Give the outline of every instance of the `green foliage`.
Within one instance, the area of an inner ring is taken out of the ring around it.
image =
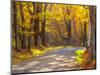
[[[76,56],[76,60],[79,64],[82,63],[83,59],[83,57],[82,57],[85,51],[86,50],[82,50],[80,49],[75,51]]]
[[[86,51],[84,50],[78,49],[80,50],[76,50],[75,53],[76,55],[80,56]]]

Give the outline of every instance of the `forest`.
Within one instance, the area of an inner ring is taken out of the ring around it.
[[[80,64],[83,68],[88,69],[92,69],[89,67],[95,68],[96,60],[96,6],[82,5],[61,4],[49,3],[30,2],[28,2],[14,1],[12,7],[12,17],[11,15],[12,21],[12,53],[12,62],[13,64],[17,64],[21,62],[26,61],[35,57],[43,55],[49,52],[53,52],[53,51],[65,48],[67,49],[77,48],[75,47],[79,48],[75,51],[77,56],[75,57],[79,57],[81,55],[82,55],[81,58],[75,59],[80,62],[80,61],[82,62],[77,64]],[[86,49],[84,50],[80,48],[82,48]],[[70,52],[69,54],[71,55]],[[63,52],[62,50],[61,52]],[[82,53],[84,54],[81,54]],[[67,54],[66,55],[67,57]]]

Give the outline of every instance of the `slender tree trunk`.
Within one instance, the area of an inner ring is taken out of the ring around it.
[[[84,22],[84,28],[83,39],[83,46],[86,47],[87,47],[87,37],[86,26],[86,22]]]
[[[21,40],[22,42],[21,47],[22,45],[22,49],[26,49],[26,37],[24,32],[25,30],[26,29],[22,28],[23,33],[22,34],[22,40]]]
[[[29,34],[28,39],[28,47],[27,47],[30,51],[31,49],[31,36]]]
[[[44,45],[46,45],[45,42],[45,21],[46,23],[45,18],[44,16],[44,20],[42,24],[41,35],[41,39],[42,45],[46,46]]]
[[[39,31],[40,27],[39,21],[40,23],[39,18],[38,12],[39,14],[41,11],[41,4],[37,4],[36,2],[35,7],[35,13],[37,16],[35,20],[34,21],[35,24],[34,29],[35,34],[34,35],[34,45],[37,46],[38,46],[38,42],[40,33],[40,29]]]
[[[30,20],[31,20],[30,23],[30,27],[28,31],[29,32],[28,41],[28,49],[31,50],[32,44],[32,37],[34,34],[29,33],[34,31],[33,30],[34,23],[33,19],[34,15],[33,17],[34,14],[35,13],[30,10],[29,5],[28,3],[27,7],[30,15],[32,16]],[[33,9],[32,10],[34,11],[35,9],[35,3],[32,3]]]
[[[26,48],[26,37],[24,31],[25,33],[25,27],[23,26],[22,29],[22,33],[21,44],[21,48],[24,49]],[[23,5],[20,3],[19,7],[20,11],[21,18],[22,24],[23,25],[24,25],[25,19],[24,18],[24,14]]]
[[[66,25],[66,29],[68,34],[67,38],[68,44],[69,46],[71,43],[71,19],[68,19],[68,21],[66,21],[66,18],[64,14],[64,20]],[[67,5],[66,8],[67,12],[66,12],[70,18],[70,14],[71,12],[70,13],[71,6],[70,9]],[[64,11],[63,12],[65,15]]]
[[[68,35],[68,43],[70,46],[71,42],[71,21],[69,20],[67,25]]]
[[[44,15],[41,28],[41,41],[43,46],[44,46],[46,45],[45,40],[45,36],[46,38],[45,33],[46,21],[46,16]],[[45,3],[43,12],[46,12],[47,4],[46,5]]]
[[[14,18],[13,22],[13,26],[12,27],[14,28],[14,32],[15,42],[15,50],[17,50],[17,25],[16,21],[17,17],[17,13],[16,9],[17,7],[16,6],[16,2],[13,2],[13,13],[14,17],[12,18]]]

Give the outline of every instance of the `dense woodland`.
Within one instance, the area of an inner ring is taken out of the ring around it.
[[[12,12],[13,10],[12,16],[13,20],[12,21],[12,50],[17,53],[25,52],[29,52],[31,55],[32,51],[30,50],[34,49],[34,53],[37,49],[45,50],[44,48],[52,47],[65,46],[81,47],[85,47],[89,49],[90,50],[92,54],[92,58],[95,58],[95,51],[96,27],[96,7],[94,6],[77,5],[61,4],[45,3],[27,2],[13,2]]]

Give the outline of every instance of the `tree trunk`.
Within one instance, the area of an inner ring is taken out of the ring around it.
[[[34,35],[34,45],[37,46],[38,46],[38,43],[40,32],[39,28],[40,29],[39,21],[39,17],[38,13],[42,12],[41,11],[41,4],[37,4],[36,2],[35,7],[35,13],[37,16],[35,20],[34,21],[35,24],[34,29],[35,34]]]
[[[68,34],[67,38],[66,38],[68,42],[68,45],[72,44],[71,43],[71,19],[70,18],[66,20],[66,18],[64,14],[64,21],[66,25],[66,29]],[[66,12],[69,17],[70,17],[70,13],[72,13],[70,11],[71,7],[66,6],[66,8],[67,12]],[[65,15],[64,11],[64,9],[63,12]]]
[[[86,26],[86,24],[88,23],[84,22],[84,28],[83,39],[83,46],[86,47],[87,47],[87,37]]]
[[[45,40],[45,33],[46,21],[46,16],[44,15],[41,28],[41,41],[43,46],[45,46],[46,45]],[[46,12],[47,4],[46,5],[45,3],[43,12]]]
[[[13,19],[14,18],[13,22],[13,26],[12,27],[14,28],[14,32],[15,44],[15,50],[17,50],[17,25],[16,21],[17,17],[17,13],[16,9],[17,7],[16,6],[16,2],[13,2],[13,17],[14,15]]]
[[[34,22],[33,20],[34,14],[35,13],[31,11],[29,7],[29,3],[27,6],[30,16],[31,15],[32,16],[30,20],[31,20],[30,23],[30,27],[28,31],[29,32],[28,41],[28,47],[26,47],[30,50],[31,50],[32,44],[32,37],[34,34],[29,33],[32,32],[33,32]],[[32,9],[34,12],[35,8],[35,3],[32,3],[33,9]]]
[[[24,50],[26,47],[26,37],[24,31],[25,33],[25,27],[23,26],[25,21],[24,16],[23,4],[22,6],[21,2],[19,6],[21,18],[23,28],[22,26],[22,33],[21,44],[21,48]]]
[[[68,35],[68,43],[70,46],[71,42],[71,21],[69,20],[67,25]]]
[[[95,44],[96,40],[95,41],[96,37],[96,20],[95,22],[96,18],[96,10],[94,6],[90,6],[89,9],[90,20],[91,32],[91,39],[90,43],[92,56],[92,59],[96,58],[96,42]]]

